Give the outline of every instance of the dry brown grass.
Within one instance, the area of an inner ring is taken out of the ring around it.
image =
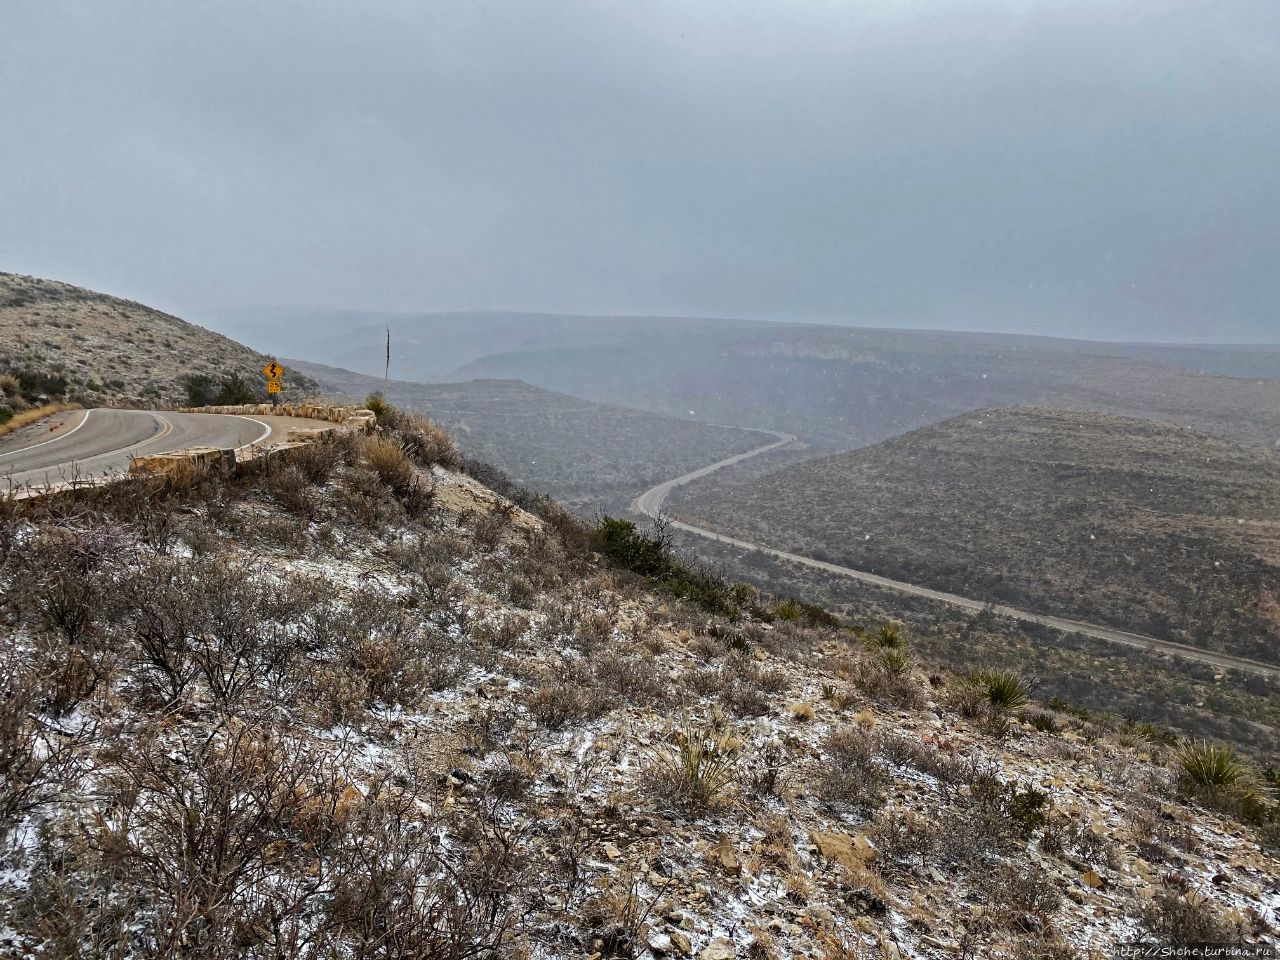
[[[55,402],[16,413],[7,421],[0,424],[0,438],[35,423],[44,418],[63,412],[80,408],[80,404],[61,402]]]

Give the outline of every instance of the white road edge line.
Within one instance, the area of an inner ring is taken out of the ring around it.
[[[263,428],[263,433],[253,440],[247,443],[235,448],[236,452],[256,446],[268,437],[273,430],[272,426],[254,418],[242,415],[233,415],[239,419],[243,419],[256,424]]]
[[[0,459],[5,457],[27,452],[64,439],[77,432],[80,428],[84,426],[93,410],[89,409],[84,411],[84,416],[80,422],[68,432],[36,444],[19,448],[15,450],[0,453]]]

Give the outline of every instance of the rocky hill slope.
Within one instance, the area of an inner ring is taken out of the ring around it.
[[[65,377],[70,397],[84,404],[144,407],[177,406],[187,401],[189,377],[204,376],[215,388],[228,376],[238,376],[255,391],[263,389],[261,370],[269,358],[221,335],[140,304],[55,281],[0,273],[0,373],[31,370]],[[286,398],[298,398],[315,389],[313,382],[295,374],[285,378]]]
[[[1093,958],[1131,940],[1276,942],[1280,923],[1280,833],[1265,785],[1228,752],[1172,743],[1158,730],[1029,705],[1017,675],[930,670],[892,626],[859,634],[809,608],[714,584],[623,523],[590,532],[551,503],[504,486],[516,502],[456,471],[451,444],[426,423],[394,417],[388,435],[315,446],[263,475],[230,482],[196,477],[144,489],[135,481],[61,502],[8,505],[0,516],[0,666],[7,695],[0,703],[0,945],[14,956],[641,958]]]
[[[1248,447],[1165,424],[1079,412],[1029,408],[1001,408],[973,413],[861,450],[807,462],[735,484],[732,474],[709,478],[677,492],[670,508],[682,518],[756,542],[964,595],[1075,618],[1280,663],[1280,454],[1264,448]]]
[[[585,516],[598,511],[624,511],[636,495],[653,485],[703,465],[766,444],[773,438],[760,432],[718,426],[574,398],[517,381],[487,380],[434,384],[393,380],[384,386],[383,380],[344,370],[291,360],[289,366],[316,380],[327,395],[361,401],[372,392],[383,392],[394,405],[423,412],[452,433],[466,455],[494,464],[519,484],[548,494]]]

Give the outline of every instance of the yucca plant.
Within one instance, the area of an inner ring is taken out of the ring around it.
[[[1007,711],[1015,710],[1025,705],[1029,700],[1031,689],[1031,682],[1015,671],[1003,669],[976,670],[970,677],[984,692],[989,703],[998,710]]]
[[[1200,741],[1188,740],[1175,751],[1174,762],[1181,790],[1248,822],[1265,824],[1273,819],[1277,806],[1275,794],[1256,769],[1229,746]]]
[[[706,810],[737,780],[737,765],[741,744],[725,730],[712,726],[687,725],[675,734],[673,746],[659,750],[655,763],[659,782],[679,805],[691,812]]]
[[[913,664],[912,656],[907,649],[900,647],[892,647],[881,650],[878,659],[888,673],[895,677],[903,677],[909,674]]]
[[[893,622],[884,622],[875,633],[869,635],[869,639],[877,646],[883,649],[896,649],[905,647],[907,643],[907,638],[900,624]]]
[[[1179,747],[1175,755],[1175,761],[1180,779],[1185,786],[1195,789],[1214,788],[1230,788],[1245,781],[1248,766],[1230,746],[1190,740]]]

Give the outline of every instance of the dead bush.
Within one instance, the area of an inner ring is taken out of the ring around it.
[[[594,683],[603,691],[631,704],[641,706],[653,703],[661,696],[662,688],[654,674],[656,664],[639,656],[616,653],[607,653],[596,660],[592,667]]]
[[[946,784],[958,784],[965,778],[965,765],[952,754],[944,753],[934,746],[915,737],[885,730],[876,735],[874,742],[875,751],[897,765],[909,767],[933,777]]]
[[[312,761],[305,751],[262,729],[232,723],[210,736],[184,730],[180,752],[151,732],[123,754],[108,787],[110,800],[89,839],[105,876],[119,875],[136,905],[131,925],[136,944],[150,955],[208,957],[248,954],[270,934],[254,930],[258,918],[299,910],[306,893],[290,904],[279,876],[308,856],[301,845],[290,842],[288,832],[297,815]]]
[[[1209,943],[1243,943],[1245,931],[1235,922],[1224,915],[1210,897],[1184,884],[1166,882],[1139,910],[1135,919],[1144,933],[1158,942],[1178,946]]]
[[[74,733],[62,730],[41,720],[42,680],[28,665],[22,663],[14,650],[6,649],[0,657],[0,841],[6,841],[9,833],[23,817],[52,800],[72,782],[75,753],[93,736],[89,728]]]
[[[282,507],[290,513],[304,520],[310,520],[315,516],[318,506],[318,498],[316,492],[309,479],[296,464],[290,463],[272,466],[265,478],[265,485],[272,498]]]
[[[397,411],[392,419],[391,430],[406,455],[419,465],[426,468],[437,465],[452,469],[461,467],[461,457],[452,436],[428,419],[417,413]]]
[[[569,665],[558,670],[536,687],[526,700],[526,706],[530,714],[541,725],[552,730],[558,730],[566,726],[585,722],[601,715],[609,709],[609,702],[594,685],[586,671],[577,665]]]
[[[357,808],[335,854],[334,887],[324,909],[322,927],[336,955],[360,957],[419,957],[449,960],[495,956],[520,918],[520,892],[527,881],[524,864],[513,838],[492,815],[459,813],[452,819],[422,815],[422,804],[411,794],[398,795],[381,790]]]
[[[883,803],[885,789],[889,781],[888,771],[874,756],[873,737],[861,728],[847,727],[831,733],[824,742],[822,752],[825,768],[822,773],[820,789],[824,797],[831,801],[850,804],[865,811],[877,808]]]

